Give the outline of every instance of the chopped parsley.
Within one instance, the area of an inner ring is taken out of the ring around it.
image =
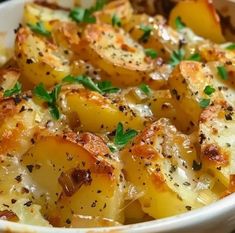
[[[228,72],[224,66],[218,66],[217,69],[219,75],[222,80],[227,80],[228,78]]]
[[[137,131],[133,130],[134,129],[129,129],[125,132],[123,131],[123,127],[122,123],[119,122],[117,126],[116,132],[114,140],[114,144],[120,149],[121,149],[131,140],[138,134]]]
[[[184,22],[183,23],[180,16],[177,16],[175,20],[175,25],[177,30],[179,31],[185,28],[186,26]]]
[[[235,43],[232,43],[226,47],[225,48],[225,49],[230,50],[235,50]]]
[[[139,41],[143,42],[147,42],[150,36],[153,29],[152,26],[146,25],[141,24],[140,27],[140,28],[143,32],[143,34],[139,39]]]
[[[120,19],[115,13],[112,18],[112,24],[115,28],[115,26],[120,27],[121,27],[122,24]]]
[[[201,57],[199,53],[195,53],[191,55],[188,59],[188,60],[197,61],[201,61],[202,60]]]
[[[42,22],[38,22],[34,25],[35,24],[27,24],[30,29],[34,32],[47,37],[51,36],[51,32],[47,30],[46,29],[43,23]]]
[[[70,12],[69,17],[74,21],[78,23],[94,23],[96,22],[96,18],[93,15],[94,12],[101,10],[104,6],[106,2],[106,0],[97,0],[95,6],[92,7],[88,9],[81,8],[79,7],[73,8]]]
[[[151,90],[148,85],[144,84],[141,84],[139,87],[139,88],[144,94],[149,95],[150,95],[151,91]]]
[[[213,86],[207,85],[204,90],[204,92],[205,94],[210,96],[212,94],[215,92],[215,88],[211,87]]]
[[[72,83],[77,83],[81,84],[85,87],[93,91],[99,92],[100,94],[109,93],[115,93],[119,91],[121,89],[112,86],[112,83],[109,81],[104,81],[97,83],[94,82],[90,77],[85,75],[81,75],[76,77],[74,77],[70,75],[69,75],[63,79],[63,82]]]
[[[4,97],[9,97],[13,95],[21,93],[21,91],[22,85],[18,82],[16,82],[16,83],[12,89],[5,90],[3,96]]]
[[[42,83],[41,83],[35,87],[34,92],[35,95],[46,102],[48,105],[50,109],[50,112],[53,118],[58,120],[60,117],[60,113],[56,103],[60,92],[61,90],[61,85],[59,84],[55,86],[51,92],[49,92],[47,91]]]
[[[184,58],[185,54],[185,51],[182,49],[177,50],[179,51],[173,51],[173,52],[170,59],[170,65],[174,67],[180,63]]]
[[[199,103],[199,104],[201,108],[205,108],[209,106],[210,104],[210,99],[201,99]]]
[[[146,49],[145,50],[145,54],[153,59],[156,59],[158,55],[158,54],[154,49],[148,48]]]

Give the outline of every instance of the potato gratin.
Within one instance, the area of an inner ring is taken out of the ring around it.
[[[74,227],[110,226],[140,222],[176,215],[207,205],[233,192],[235,188],[235,120],[234,112],[235,102],[235,43],[225,43],[218,16],[209,0],[182,1],[172,10],[168,25],[163,17],[137,13],[128,0],[118,0],[106,3],[102,0],[98,0],[94,6],[84,9],[78,6],[72,9],[65,9],[43,2],[29,3],[25,4],[23,23],[15,30],[16,36],[14,54],[0,69],[0,162],[0,219],[41,226]],[[189,18],[187,12],[189,8],[198,13]],[[192,21],[203,16],[202,21]]]

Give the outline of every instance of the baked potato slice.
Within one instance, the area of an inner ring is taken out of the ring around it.
[[[26,3],[24,8],[23,21],[26,24],[32,24],[34,25],[39,22],[42,22],[46,29],[50,31],[51,31],[52,27],[51,23],[58,20],[63,22],[67,22],[71,21],[69,17],[69,12],[64,10],[62,10],[56,9],[58,10],[48,8],[48,7],[40,5],[36,3]]]
[[[235,175],[235,156],[234,158],[235,150],[235,143],[233,135],[235,128],[234,110],[233,107],[225,102],[220,102],[222,103],[211,106],[203,111],[200,117],[199,130],[199,142],[201,145],[201,156],[204,167],[214,174],[214,176],[224,185],[228,188],[230,181],[230,175]]]
[[[166,20],[161,16],[151,17],[145,14],[134,14],[128,23],[122,27],[137,41],[146,48],[151,48],[157,51],[160,56],[165,59],[169,59],[170,56],[173,51],[178,49],[179,44],[181,39],[183,38],[178,32],[174,30],[166,24]],[[145,27],[150,27],[151,30],[148,38],[144,39],[143,34],[144,36],[144,31],[140,28]]]
[[[66,90],[61,92],[60,103],[61,108],[63,113],[67,116],[70,126],[74,129],[85,131],[94,132],[111,132],[116,129],[118,123],[122,122],[125,128],[133,128],[137,130],[140,130],[144,128],[145,123],[149,121],[149,119],[137,114],[124,102],[122,102],[119,98],[119,102],[115,102],[107,97],[103,96],[97,92],[91,91],[82,87],[79,85],[74,85],[63,88]]]
[[[128,22],[130,19],[134,11],[129,1],[130,0],[115,0],[117,1],[108,2],[110,3],[106,4],[102,10],[95,13],[95,15],[97,19],[98,22],[104,22],[102,23],[112,24],[113,18],[115,15],[119,20],[120,18],[121,25],[122,25]]]
[[[122,189],[123,181],[120,180],[121,172],[121,166],[119,162],[113,159],[108,148],[100,137],[89,133],[78,134],[72,133],[53,135],[42,134],[37,137],[33,146],[28,152],[24,154],[21,160],[21,165],[29,169],[27,174],[31,179],[32,185],[36,188],[31,190],[33,203],[39,204],[43,207],[42,212],[53,225],[58,226],[69,226],[74,215],[80,215],[106,218],[114,220],[121,220],[121,215],[120,210],[122,203]]]
[[[182,61],[174,70],[172,74],[169,79],[169,84],[172,95],[175,100],[176,105],[178,106],[180,110],[184,112],[189,116],[191,120],[194,125],[198,125],[198,121],[203,108],[200,105],[200,101],[204,99],[210,99],[211,104],[215,98],[219,98],[217,92],[209,97],[204,91],[206,86],[213,86],[212,82],[213,76],[209,68],[202,63],[191,61]]]
[[[176,28],[176,17],[180,17],[187,27],[191,28],[195,33],[206,38],[218,43],[221,43],[225,41],[225,39],[223,35],[219,17],[213,4],[210,0],[190,0],[186,1],[179,1],[177,5],[173,9],[170,14],[169,23],[171,27]],[[197,23],[202,22],[204,23]]]
[[[136,188],[142,195],[139,199],[144,212],[155,218],[160,218],[182,213],[188,210],[194,209],[207,204],[205,200],[201,199],[202,193],[206,192],[209,202],[214,200],[214,196],[210,190],[205,190],[198,188],[197,180],[200,173],[193,171],[193,162],[198,160],[196,150],[191,142],[189,137],[177,131],[175,127],[171,125],[169,120],[163,118],[156,122],[139,134],[130,147],[121,152],[121,160],[123,161],[126,180],[134,184]]]
[[[136,85],[140,84],[143,80],[147,80],[149,78],[149,74],[154,68],[153,60],[147,58],[144,51],[143,47],[135,42],[121,29],[114,28],[110,25],[106,24],[91,24],[86,26],[84,33],[81,39],[80,46],[78,53],[81,58],[89,62],[96,67],[100,68],[105,72],[109,74],[110,80],[115,84],[121,85],[125,86]]]
[[[41,37],[37,36],[30,31],[29,28],[23,27],[18,32],[16,36],[15,49],[15,54],[17,58],[17,62],[21,72],[22,76],[22,82],[29,86],[29,84],[33,85],[41,83],[48,87],[50,87],[58,83],[66,76],[70,73],[70,68],[68,59],[62,54],[58,51],[58,47]]]

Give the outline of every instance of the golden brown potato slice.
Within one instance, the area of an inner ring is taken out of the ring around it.
[[[115,16],[120,20],[121,24],[122,25],[128,22],[130,19],[133,13],[133,9],[129,1],[130,0],[116,0],[106,4],[102,10],[95,13],[95,15],[98,21],[105,23],[112,24],[113,18]]]
[[[40,5],[35,3],[27,3],[24,8],[23,21],[26,24],[35,24],[38,22],[42,22],[46,29],[50,31],[51,31],[52,23],[53,21],[57,21],[58,20],[63,22],[67,22],[71,21],[69,17],[69,12],[62,10],[55,9],[51,9],[45,6]]]
[[[135,185],[137,189],[142,195],[139,199],[144,212],[155,218],[161,218],[181,213],[193,209],[197,208],[205,204],[205,200],[199,199],[202,193],[207,192],[208,201],[210,202],[214,200],[215,196],[209,190],[205,190],[198,188],[197,178],[200,176],[193,169],[193,164],[197,159],[196,150],[190,141],[189,137],[177,131],[175,127],[170,124],[169,120],[162,118],[147,128],[140,134],[137,137],[130,148],[125,149],[121,154],[121,158],[124,164],[124,169],[127,181],[131,182]]]
[[[110,79],[114,84],[125,85],[133,85],[140,84],[143,80],[147,80],[149,78],[149,74],[154,68],[153,64],[153,60],[147,58],[144,51],[143,47],[138,44],[131,39],[122,29],[115,29],[111,26],[107,24],[89,24],[85,29],[84,34],[81,40],[80,44],[80,48],[78,52],[79,56],[83,59],[88,61],[95,66],[103,70],[110,75]]]
[[[215,98],[219,98],[217,92],[213,93],[213,95],[209,96],[204,92],[206,86],[213,86],[213,75],[208,67],[202,63],[191,61],[183,61],[176,67],[169,79],[169,83],[172,95],[174,98],[176,103],[181,111],[185,112],[190,118],[193,124],[197,126],[199,118],[203,108],[200,105],[201,100],[206,99],[210,99],[211,104]]]
[[[113,159],[108,148],[100,137],[94,135],[89,133],[78,134],[72,133],[68,133],[61,135],[42,135],[37,138],[32,148],[22,157],[21,164],[28,169],[27,175],[31,178],[31,182],[35,189],[31,189],[34,202],[39,204],[43,207],[42,211],[52,223],[57,226],[69,226],[71,222],[73,215],[81,215],[105,218],[121,221],[120,210],[122,202],[122,191],[121,170],[121,166],[119,162]]]
[[[136,113],[125,103],[120,100],[115,102],[108,98],[96,92],[83,88],[77,84],[72,86],[68,86],[64,88],[66,90],[61,92],[61,98],[60,105],[63,112],[71,122],[70,123],[72,128],[92,132],[111,132],[116,129],[118,123],[122,122],[125,128],[133,128],[137,130],[140,130],[144,128],[145,123],[149,121],[149,119],[142,115]]]
[[[220,19],[213,5],[212,1],[208,0],[190,0],[186,1],[180,1],[173,9],[170,14],[169,23],[171,27],[176,28],[176,24],[175,21],[177,17],[181,17],[182,21],[197,34],[218,43],[221,43],[225,41],[222,31],[220,23]],[[204,23],[197,23],[202,22]]]
[[[232,106],[225,103],[225,101],[210,107],[202,112],[200,117],[199,132],[199,142],[201,145],[201,154],[204,167],[213,173],[215,177],[227,187],[230,182],[230,175],[235,175],[235,159],[234,155],[235,151],[235,143],[233,135],[235,128],[234,110]]]
[[[169,59],[169,58],[171,54],[174,50],[178,50],[179,43],[182,38],[182,36],[166,24],[166,22],[164,18],[160,16],[152,17],[149,16],[145,14],[135,14],[137,15],[133,15],[131,19],[127,24],[123,26],[126,31],[130,33],[130,34],[136,41],[140,42],[143,47],[147,48],[151,48],[157,51],[159,55],[165,59]],[[144,31],[140,28],[145,27],[150,27],[151,29],[149,37],[145,40],[142,36],[144,35]]]
[[[41,83],[48,87],[60,82],[64,77],[70,73],[69,61],[65,57],[65,56],[58,51],[58,47],[45,40],[41,37],[39,37],[34,34],[27,28],[22,27],[18,32],[16,37],[15,48],[15,54],[17,58],[17,62],[21,71],[22,77],[22,82],[27,84],[29,83],[33,85]]]

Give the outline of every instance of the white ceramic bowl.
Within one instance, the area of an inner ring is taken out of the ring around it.
[[[98,233],[102,232],[109,233],[120,233],[124,232],[141,233],[231,233],[235,228],[235,193],[215,203],[200,209],[192,211],[188,213],[168,218],[142,223],[124,226],[107,228],[72,229],[52,228],[32,226],[14,223],[0,220],[0,232],[3,233],[9,232],[20,233]],[[23,11],[24,2],[31,0],[13,0],[0,5],[0,33],[6,33],[6,47],[12,47],[14,40],[14,30],[18,25],[21,20]],[[218,3],[218,7],[224,10],[226,14],[231,14],[235,22],[235,1],[233,0],[228,1],[222,0],[214,0],[217,5]],[[62,3],[68,3],[72,0],[61,0]],[[225,5],[227,5],[227,11]]]

